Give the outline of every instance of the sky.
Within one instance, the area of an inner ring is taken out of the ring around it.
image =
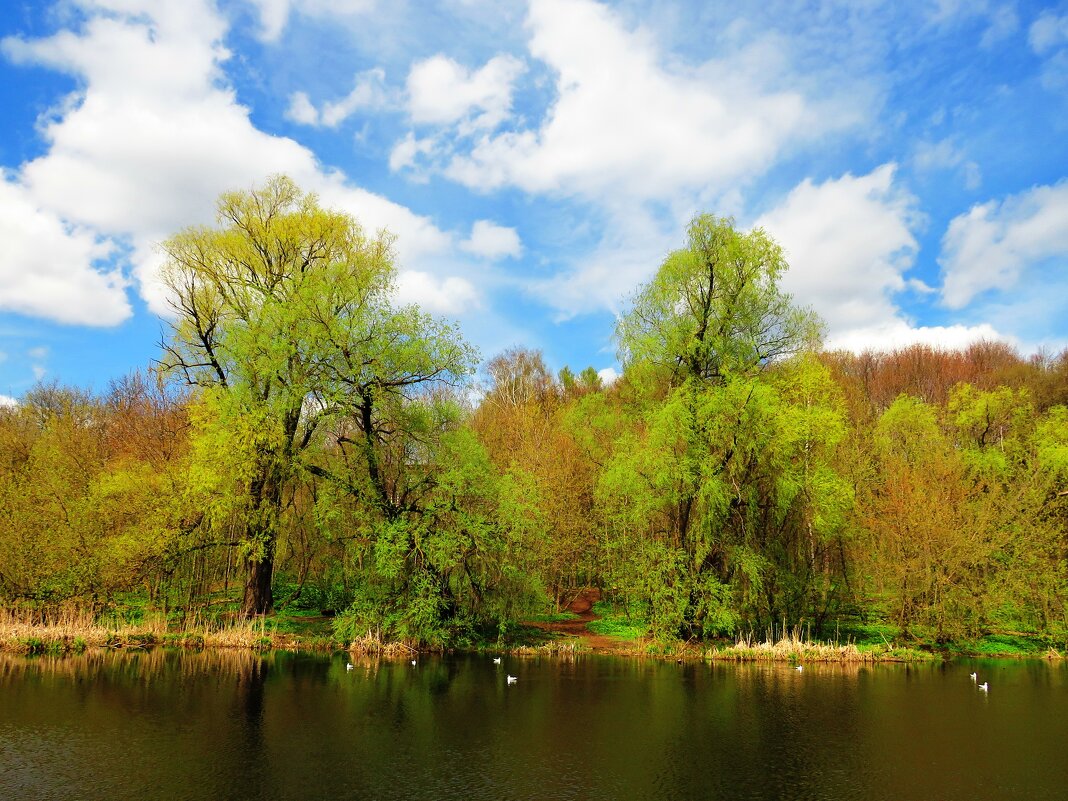
[[[12,402],[41,380],[104,390],[110,381],[157,358],[169,309],[158,276],[160,242],[188,225],[212,224],[219,192],[256,187],[272,174],[285,173],[327,206],[351,212],[370,232],[385,228],[397,237],[397,298],[456,321],[485,360],[512,346],[540,349],[551,368],[592,366],[609,378],[620,369],[612,336],[616,318],[669,252],[684,245],[687,223],[699,212],[733,217],[740,228],[762,227],[783,246],[791,266],[781,285],[824,318],[828,347],[889,348],[920,342],[955,348],[979,339],[1002,339],[1028,353],[1068,346],[1068,5],[987,0],[762,0],[758,2],[542,0],[56,0],[3,0],[0,17],[0,403]]]

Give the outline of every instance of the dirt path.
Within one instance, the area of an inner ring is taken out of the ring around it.
[[[623,643],[617,638],[596,634],[587,628],[588,623],[598,619],[592,608],[594,603],[600,600],[600,592],[597,588],[583,591],[566,609],[577,615],[577,618],[562,622],[532,623],[531,625],[546,631],[577,637],[591,650],[601,652],[613,652],[621,649]]]

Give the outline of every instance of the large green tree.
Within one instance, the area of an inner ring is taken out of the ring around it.
[[[815,363],[794,369],[792,382],[772,381],[769,370],[818,340],[819,321],[780,289],[779,280],[787,266],[781,250],[763,231],[741,232],[731,220],[705,215],[691,221],[686,247],[669,255],[652,280],[639,291],[617,327],[634,424],[618,441],[599,484],[612,536],[610,550],[626,549],[626,557],[610,560],[625,571],[613,579],[643,599],[653,613],[655,627],[667,635],[680,629],[698,634],[729,630],[747,618],[769,620],[786,611],[795,614],[812,602],[809,578],[823,571],[826,539],[836,533],[837,509],[849,501],[838,480],[826,470],[827,454],[841,425],[829,379]],[[800,587],[783,580],[795,568],[807,578]]]
[[[351,215],[322,208],[313,194],[304,193],[287,177],[273,177],[258,189],[223,194],[218,201],[218,226],[187,228],[165,242],[163,276],[175,314],[163,359],[164,367],[203,390],[198,452],[221,514],[215,517],[239,536],[247,572],[242,609],[244,616],[267,613],[272,607],[271,577],[282,515],[297,480],[312,471],[355,488],[390,519],[404,503],[397,487],[388,485],[382,463],[383,443],[393,432],[391,425],[404,426],[411,418],[395,410],[435,382],[459,379],[472,369],[473,354],[452,326],[393,303],[394,258],[389,234],[367,235]],[[308,448],[329,430],[334,447],[356,447],[362,468],[360,480],[333,474],[306,457]]]

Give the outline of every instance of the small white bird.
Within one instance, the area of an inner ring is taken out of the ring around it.
[[[502,661],[500,657],[495,657],[497,658],[493,658],[493,664],[497,665],[501,664]]]
[[[507,683],[509,684],[516,683],[518,679],[515,676],[507,675]]]
[[[984,683],[978,685],[978,689],[986,693],[989,689],[988,683],[984,681]]]
[[[410,661],[412,666],[416,666],[417,664],[417,660],[414,659]]]
[[[353,665],[350,663],[349,662],[346,666],[346,671],[351,670],[353,669]]]
[[[798,672],[802,672],[803,670],[803,665],[797,665],[794,669]]]
[[[969,674],[969,675],[973,682],[977,681],[977,673],[973,672]]]

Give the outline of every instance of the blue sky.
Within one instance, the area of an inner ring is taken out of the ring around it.
[[[954,347],[979,338],[1003,338],[1027,352],[1068,343],[1068,5],[980,0],[707,3],[571,0],[407,2],[403,0],[60,0],[55,3],[8,0],[0,15],[0,400],[17,398],[41,378],[97,388],[156,357],[167,301],[156,279],[159,240],[187,225],[212,222],[215,196],[283,171],[371,229],[387,228],[397,236],[399,298],[457,320],[486,359],[516,344],[541,349],[551,367],[618,369],[612,337],[614,318],[669,251],[683,244],[686,222],[698,211],[733,216],[743,227],[764,226],[785,248],[792,267],[783,285],[826,319],[828,345],[859,349],[924,341]]]

